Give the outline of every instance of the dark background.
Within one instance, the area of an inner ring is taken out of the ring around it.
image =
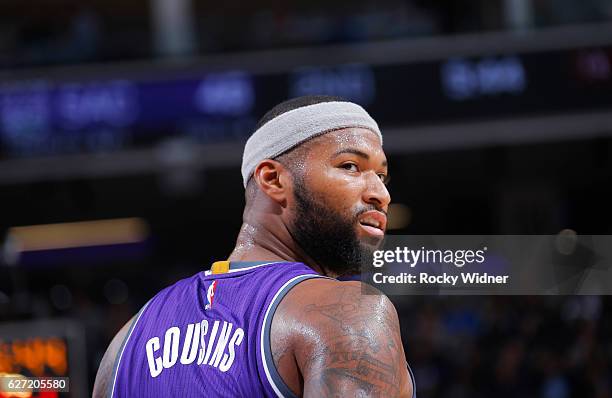
[[[556,0],[370,1],[226,2],[153,0],[77,2],[76,1],[2,1],[0,11],[0,370],[36,375],[15,352],[15,347],[35,347],[36,337],[58,336],[67,341],[74,396],[89,395],[100,359],[113,335],[155,292],[228,256],[240,226],[244,198],[239,169],[243,143],[260,116],[277,102],[302,94],[338,94],[362,104],[382,126],[392,179],[389,188],[395,205],[390,212],[390,234],[555,234],[568,229],[581,234],[610,234],[612,193],[612,3],[603,0],[567,1]],[[465,297],[393,297],[400,315],[407,358],[416,375],[418,397],[612,397],[611,356],[612,301],[607,296]],[[71,245],[61,223],[135,218],[145,231],[135,241],[110,242],[77,223],[78,236],[87,238],[87,245]],[[28,246],[36,230],[28,227],[53,223],[43,249]],[[44,374],[60,375],[47,364]]]

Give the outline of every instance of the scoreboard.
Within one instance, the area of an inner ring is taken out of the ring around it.
[[[501,48],[498,54],[385,64],[345,63],[321,66],[313,65],[268,73],[237,69],[221,71],[184,74],[171,69],[157,71],[142,77],[121,75],[106,71],[104,78],[11,80],[0,82],[0,158],[22,157],[89,152],[104,152],[150,146],[168,137],[187,137],[198,143],[244,140],[252,131],[258,118],[272,106],[288,98],[309,94],[339,95],[361,104],[374,116],[383,128],[524,116],[608,109],[612,107],[612,45],[547,51],[505,53]]]
[[[75,397],[86,396],[88,391],[87,382],[84,335],[79,324],[68,320],[41,320],[37,321],[10,323],[0,323],[0,377],[10,375],[18,375],[39,380],[43,378],[66,378],[67,382],[66,388],[67,392],[52,391],[35,391],[30,394],[26,393],[12,395],[0,388],[0,397],[24,396],[52,398]]]

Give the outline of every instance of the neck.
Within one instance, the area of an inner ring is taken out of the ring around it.
[[[334,276],[327,272],[303,251],[292,238],[291,234],[286,225],[277,218],[275,223],[266,223],[254,221],[247,221],[243,222],[235,247],[228,259],[230,261],[261,261],[272,262],[277,261],[296,262],[300,262],[305,264],[321,275]]]

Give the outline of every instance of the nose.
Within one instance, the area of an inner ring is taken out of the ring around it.
[[[363,193],[363,202],[374,205],[377,209],[386,213],[391,199],[390,195],[385,184],[381,180],[379,176],[373,172],[367,173],[366,182],[366,186]]]

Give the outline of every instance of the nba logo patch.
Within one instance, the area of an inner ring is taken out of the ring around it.
[[[207,310],[211,308],[213,303],[214,295],[215,297],[215,291],[217,286],[217,282],[218,281],[214,280],[209,287],[207,291],[207,303],[205,306],[205,310]]]

